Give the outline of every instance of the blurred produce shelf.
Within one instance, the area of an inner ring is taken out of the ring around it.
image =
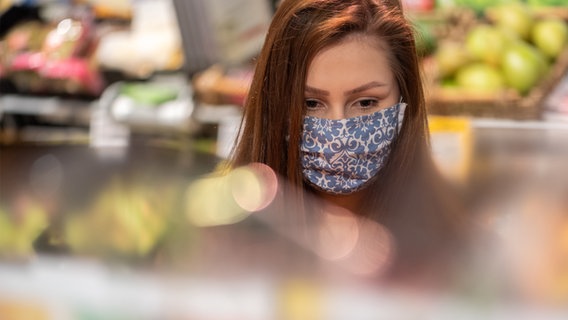
[[[566,270],[556,263],[568,257],[568,249],[562,246],[568,225],[565,189],[568,176],[565,160],[568,156],[568,123],[478,119],[471,122],[472,138],[471,166],[464,185],[471,206],[479,220],[504,239],[479,257],[471,256],[463,275],[472,287],[442,294],[395,292],[354,281],[320,282],[318,258],[284,234],[251,216],[233,224],[204,227],[193,226],[184,214],[189,187],[220,164],[220,159],[192,148],[190,144],[154,143],[150,145],[132,145],[122,158],[105,158],[85,145],[64,145],[2,146],[0,154],[0,208],[4,208],[3,216],[35,217],[25,230],[12,226],[9,232],[21,234],[20,242],[11,244],[1,237],[0,280],[0,313],[14,315],[36,312],[34,318],[83,319],[118,317],[122,319],[143,319],[216,318],[277,319],[295,308],[323,315],[319,319],[345,319],[357,314],[364,318],[404,318],[418,314],[438,318],[475,318],[560,320],[567,315],[568,288],[565,284]],[[221,188],[217,192],[203,192],[193,200],[204,199],[212,208],[223,207]],[[505,284],[491,262],[503,260],[510,279]],[[514,288],[517,299],[502,295],[504,285]],[[529,261],[542,261],[546,269],[532,267]],[[137,223],[152,220],[155,213],[162,217],[155,223]],[[122,211],[138,218],[122,220]],[[89,237],[76,238],[74,228]],[[49,232],[37,233],[46,227],[46,221],[50,222]],[[293,301],[310,301],[300,307]]]

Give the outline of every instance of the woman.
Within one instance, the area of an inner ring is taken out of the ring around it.
[[[244,111],[243,126],[232,159],[234,167],[256,162],[266,164],[299,190],[295,197],[305,209],[310,204],[301,204],[306,192],[318,198],[385,225],[395,238],[397,254],[391,273],[405,276],[416,271],[416,264],[434,266],[448,256],[448,246],[462,231],[461,218],[442,196],[446,191],[438,191],[442,185],[430,158],[425,102],[412,25],[405,19],[400,2],[391,0],[284,0],[276,11],[260,55]]]

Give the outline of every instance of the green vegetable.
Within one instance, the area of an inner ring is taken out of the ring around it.
[[[122,86],[120,90],[121,94],[130,98],[139,104],[144,105],[157,106],[163,103],[176,99],[178,95],[177,89],[167,87],[163,84],[147,83],[127,83]]]

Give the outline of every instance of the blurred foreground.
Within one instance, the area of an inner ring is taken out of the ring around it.
[[[568,319],[568,166],[568,130],[564,128],[516,128],[482,123],[473,129],[471,161],[466,174],[454,184],[463,192],[475,223],[484,227],[471,246],[464,247],[457,258],[457,268],[447,275],[444,283],[423,286],[417,282],[393,283],[381,280],[381,276],[397,254],[397,244],[386,227],[358,219],[343,210],[325,204],[315,224],[310,217],[287,211],[292,200],[283,196],[291,189],[266,166],[258,164],[219,174],[222,160],[195,150],[190,143],[159,142],[132,145],[127,150],[99,150],[80,145],[0,146],[0,319],[386,319]]]

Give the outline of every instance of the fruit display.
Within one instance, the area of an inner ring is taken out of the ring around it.
[[[94,254],[105,256],[143,257],[149,254],[165,234],[171,217],[174,192],[169,188],[162,188],[160,193],[155,190],[142,184],[132,184],[120,179],[116,179],[109,182],[108,187],[95,198],[93,204],[85,211],[72,214],[65,220],[64,235],[65,240],[73,252],[77,254]]]
[[[530,6],[525,3],[510,1],[502,1],[491,6],[483,6],[482,11],[478,13],[463,7],[446,13],[446,24],[436,30],[436,49],[432,54],[423,58],[429,87],[429,101],[432,113],[464,113],[474,115],[510,116],[513,112],[515,117],[539,117],[539,106],[568,68],[568,22],[557,16],[539,14]],[[481,113],[475,113],[484,108]]]
[[[41,232],[47,228],[49,222],[48,215],[40,204],[29,197],[20,195],[16,202],[17,203],[13,208],[9,208],[0,206],[0,259],[26,258],[34,253],[33,243]]]
[[[94,59],[94,50],[97,41],[92,20],[88,13],[78,12],[57,21],[49,22],[34,20],[22,21],[8,31],[6,35],[0,40],[0,48],[1,56],[0,61],[2,72],[1,77],[10,81],[14,85],[18,92],[29,94],[57,94],[95,96],[99,95],[103,88],[104,82]]]
[[[125,1],[77,0],[70,3],[58,1],[49,1],[45,3],[30,3],[27,10],[35,14],[14,13],[9,17],[0,17],[10,22],[2,25],[0,32],[0,77],[3,93],[12,93],[22,95],[76,97],[91,100],[100,97],[106,87],[117,81],[134,79],[146,80],[158,73],[167,73],[179,71],[184,63],[182,44],[173,4],[163,1]]]

